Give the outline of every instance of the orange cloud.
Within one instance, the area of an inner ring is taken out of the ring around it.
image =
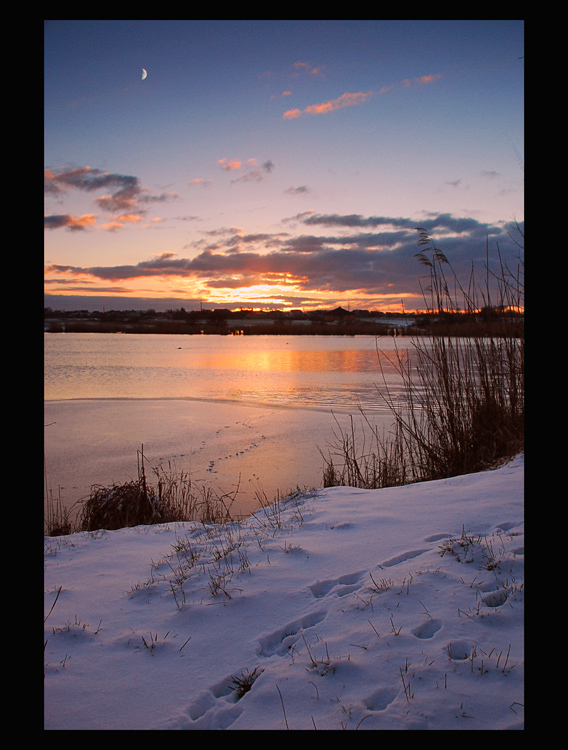
[[[142,221],[142,217],[134,214],[123,214],[110,221],[105,224],[101,224],[101,228],[113,232],[119,229],[123,228],[126,223],[136,223]]]
[[[309,73],[313,75],[319,75],[323,73],[323,67],[312,67],[311,63],[298,61],[294,63],[294,68],[298,69],[301,68],[305,69]]]
[[[300,109],[297,108],[286,111],[283,115],[283,119],[293,119],[297,118],[301,116],[302,112]]]
[[[96,214],[85,214],[79,217],[72,217],[68,224],[69,228],[75,228],[82,229],[88,226],[94,225],[96,221]]]
[[[96,214],[84,214],[78,217],[67,214],[62,214],[58,215],[52,215],[44,216],[44,229],[56,229],[64,227],[71,231],[81,231],[90,226],[94,225],[96,222]]]
[[[379,91],[357,92],[347,92],[336,99],[319,104],[307,106],[303,111],[297,108],[286,111],[283,115],[283,119],[295,119],[305,114],[317,115],[318,114],[325,114],[346,107],[362,104],[370,97],[386,93],[394,87],[392,84],[388,86],[383,86]],[[441,78],[443,74],[432,74],[424,76],[401,80],[399,85],[406,87],[410,87],[416,85],[427,85]],[[307,63],[296,62],[294,67],[307,67]],[[316,68],[311,72],[317,72]]]
[[[415,85],[424,85],[432,83],[437,80],[438,80],[443,76],[440,74],[432,74],[410,79],[405,79],[401,82],[403,86],[408,87]]]
[[[373,94],[372,90],[368,92],[347,92],[336,99],[326,102],[314,105],[310,105],[303,110],[295,109],[289,110],[283,114],[283,119],[294,119],[304,114],[316,115],[319,114],[325,114],[342,108],[362,104]]]
[[[116,220],[125,223],[134,223],[142,221],[142,217],[134,214],[124,214],[117,217]]]
[[[236,159],[228,160],[225,158],[217,160],[219,164],[221,164],[223,170],[229,171],[241,168],[241,162]]]
[[[427,84],[435,81],[442,77],[441,74],[430,74],[432,75],[423,76],[419,78],[417,82]]]

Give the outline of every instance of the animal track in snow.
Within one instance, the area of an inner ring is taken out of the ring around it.
[[[441,629],[442,625],[441,621],[434,619],[430,619],[411,630],[411,633],[416,637],[420,639],[430,639]]]
[[[205,729],[228,729],[241,714],[243,709],[236,704],[237,696],[230,686],[230,676],[220,681],[209,688],[200,692],[188,709],[187,713],[196,728]]]
[[[315,598],[322,598],[330,593],[335,594],[340,597],[345,595],[359,588],[358,584],[364,574],[363,572],[355,572],[355,573],[343,575],[336,579],[328,579],[314,583],[308,587]]]
[[[402,553],[387,560],[381,563],[380,567],[385,568],[391,567],[398,564],[414,558],[428,551],[428,549],[425,548],[421,549],[413,550]]]
[[[455,661],[463,661],[470,658],[474,648],[473,644],[466,640],[459,639],[448,643],[446,648],[449,659]]]
[[[509,594],[508,590],[505,588],[499,588],[499,589],[485,593],[482,597],[482,603],[486,606],[492,608],[498,607],[502,605],[507,601]]]
[[[509,531],[514,528],[515,528],[516,524],[512,522],[502,522],[504,523],[500,523],[495,526],[496,530],[504,531],[505,532]]]
[[[299,618],[276,630],[258,639],[258,644],[257,653],[262,656],[269,657],[275,654],[280,655],[286,654],[299,638],[302,631],[312,627],[325,619],[327,613],[322,611],[316,611]]]
[[[379,687],[363,701],[366,707],[370,711],[383,711],[394,701],[398,694],[398,689],[391,687]]]
[[[450,535],[447,533],[439,533],[431,535],[425,538],[424,541],[429,542],[434,542],[439,541],[443,539],[447,539]]]

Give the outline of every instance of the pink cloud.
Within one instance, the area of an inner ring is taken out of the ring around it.
[[[408,87],[415,85],[426,85],[434,82],[443,76],[440,74],[432,74],[424,76],[411,78],[412,79],[404,79],[401,83],[403,86]]]
[[[72,217],[68,225],[72,228],[82,229],[89,226],[93,226],[96,221],[96,214],[84,214],[79,217]]]
[[[134,214],[123,214],[110,221],[106,223],[101,225],[101,228],[113,232],[124,227],[125,224],[132,223],[137,223],[142,221],[142,217]]]
[[[346,107],[358,105],[363,103],[373,94],[372,90],[368,92],[347,92],[336,99],[322,103],[308,106],[304,110],[294,109],[286,111],[283,116],[284,119],[294,119],[304,114],[316,115],[319,114],[325,114]]]
[[[370,97],[387,93],[395,86],[383,86],[380,90],[364,92],[347,92],[335,99],[324,102],[319,104],[311,105],[302,110],[297,108],[291,109],[287,111],[283,114],[283,119],[289,120],[298,118],[303,115],[311,115],[326,114],[345,107],[353,106],[362,104],[367,101]],[[432,74],[403,80],[398,84],[404,87],[409,87],[417,85],[428,85],[438,80],[443,76],[440,74]],[[297,62],[295,66],[307,66],[307,63],[303,63]]]
[[[291,109],[287,111],[283,114],[283,119],[295,119],[301,116],[302,112],[300,109],[296,108],[295,109]]]
[[[225,158],[217,160],[219,164],[221,164],[222,169],[228,171],[239,169],[242,165],[240,161],[236,159],[229,160]]]
[[[64,214],[59,215],[50,215],[44,217],[44,229],[55,229],[63,227],[67,228],[70,231],[81,231],[88,227],[93,226],[96,222],[96,214],[84,214],[78,217],[74,215]]]
[[[323,66],[315,67],[310,64],[311,63],[298,61],[294,63],[294,68],[298,69],[302,68],[312,75],[321,75],[323,72]]]

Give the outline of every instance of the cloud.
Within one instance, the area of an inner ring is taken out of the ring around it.
[[[135,214],[125,214],[117,217],[109,222],[101,225],[100,228],[109,231],[113,232],[123,228],[125,224],[133,223],[137,223],[143,220],[142,217]],[[153,221],[157,221],[154,218]]]
[[[96,168],[87,166],[71,169],[63,169],[57,172],[50,169],[44,171],[44,191],[47,197],[55,197],[61,200],[71,190],[77,190],[89,193],[101,190],[111,191],[93,199],[98,208],[111,214],[118,213],[122,215],[114,218],[102,227],[106,229],[115,229],[135,221],[124,217],[138,216],[137,222],[146,213],[148,204],[165,202],[178,198],[177,193],[168,193],[154,194],[141,186],[139,178],[131,175],[103,172]],[[94,225],[95,214],[86,214],[74,222],[67,223],[54,220],[46,223],[46,228],[56,228],[63,226],[73,229]]]
[[[266,175],[271,173],[275,167],[274,163],[269,159],[259,165],[257,158],[250,158],[244,163],[237,159],[229,160],[225,158],[217,160],[223,170],[228,171],[241,173],[230,182],[235,183],[253,181],[261,181]]]
[[[305,194],[311,191],[310,190],[307,186],[303,185],[305,186],[293,187],[287,188],[284,192],[287,194],[296,195]]]
[[[321,75],[324,69],[322,66],[316,67],[312,66],[309,62],[296,61],[293,66],[297,70],[304,70],[311,75]]]
[[[53,174],[52,169],[44,172],[44,188],[46,192],[58,195],[65,192],[67,188],[73,188],[81,190],[90,191],[105,189],[112,187],[118,188],[119,192],[125,190],[140,190],[139,179],[133,176],[105,173],[97,169],[86,166]]]
[[[297,109],[291,109],[284,113],[283,119],[295,119],[303,115],[312,115],[325,114],[346,107],[358,105],[364,103],[373,94],[372,90],[368,92],[355,92],[353,93],[347,92],[336,99],[314,105],[310,105],[303,110]]]
[[[270,159],[258,166],[255,159],[250,159],[243,174],[231,181],[234,182],[261,181],[265,176],[273,171],[275,165]]]
[[[135,207],[137,200],[137,195],[130,189],[118,191],[116,194],[102,196],[96,199],[95,202],[101,210],[105,210],[109,212],[131,210]]]
[[[238,169],[241,167],[241,163],[238,159],[233,159],[229,160],[224,158],[218,160],[218,163],[221,164],[222,169],[226,171],[230,171]]]
[[[408,87],[415,85],[427,85],[436,81],[440,79],[443,76],[440,74],[432,74],[408,79],[404,79],[401,83],[403,86]]]
[[[448,214],[429,214],[417,220],[403,217],[348,215],[322,215],[306,213],[295,218],[306,226],[341,227],[349,233],[324,232],[320,234],[248,234],[240,230],[220,233],[215,244],[204,247],[202,240],[191,246],[198,252],[192,257],[178,257],[171,253],[164,253],[132,265],[87,267],[52,265],[46,269],[48,276],[59,275],[97,279],[117,283],[142,278],[177,278],[196,281],[211,289],[235,289],[264,284],[285,284],[296,294],[356,292],[360,295],[421,295],[419,278],[424,271],[416,259],[418,235],[417,224],[434,237],[437,247],[446,254],[460,278],[469,278],[472,260],[476,267],[482,268],[486,260],[486,239],[497,240],[503,262],[516,262],[518,248],[509,235],[510,227],[485,224],[474,219],[454,217]],[[371,228],[376,231],[361,231]]]
[[[60,215],[52,215],[44,216],[44,229],[55,229],[63,227],[67,228],[70,231],[83,231],[86,227],[93,226],[96,222],[96,214],[85,214],[78,217],[65,214]]]
[[[364,217],[358,214],[341,215],[337,214],[318,214],[311,212],[297,215],[296,219],[301,219],[305,224],[314,225],[353,227],[376,227],[385,226],[414,231],[416,227],[416,220],[402,217],[392,217],[376,216]],[[429,214],[424,218],[420,219],[420,224],[431,236],[438,235],[474,233],[479,237],[479,231],[491,233],[491,225],[479,222],[472,218],[466,218],[454,217],[450,214]],[[494,230],[500,232],[498,228]]]
[[[200,185],[204,187],[209,187],[212,183],[213,182],[209,179],[195,178],[194,179],[190,181],[189,185]]]
[[[283,114],[283,119],[291,120],[306,115],[314,115],[327,114],[346,107],[359,105],[364,103],[371,97],[384,94],[391,90],[395,86],[389,85],[375,91],[371,90],[366,92],[346,92],[339,97],[322,103],[308,106],[302,110],[298,108],[290,109]],[[409,87],[419,85],[426,85],[434,82],[442,78],[442,74],[432,74],[403,80],[398,84],[403,87]]]

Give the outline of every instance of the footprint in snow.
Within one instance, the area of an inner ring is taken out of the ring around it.
[[[275,654],[281,656],[287,653],[301,636],[302,631],[312,627],[322,621],[326,616],[327,612],[317,611],[299,618],[276,630],[258,639],[257,653],[261,656],[269,657]]]
[[[446,648],[449,659],[455,661],[463,661],[470,658],[474,648],[474,645],[469,641],[460,639],[448,643]]]
[[[396,698],[399,692],[398,688],[390,687],[379,687],[363,701],[368,711],[384,711]]]
[[[442,622],[435,619],[430,619],[425,622],[412,629],[411,632],[414,636],[420,639],[431,639],[442,627]]]
[[[359,571],[354,573],[341,576],[336,579],[327,579],[322,581],[318,581],[308,587],[315,598],[322,598],[330,593],[335,594],[340,597],[345,595],[359,588],[359,582],[364,577],[364,572]]]
[[[482,603],[486,606],[492,608],[498,607],[502,605],[507,601],[509,594],[508,590],[505,588],[499,588],[499,589],[485,593],[482,597]]]
[[[450,535],[449,533],[437,533],[439,534],[434,534],[425,538],[424,541],[429,542],[434,542],[439,541],[443,539],[447,539]]]
[[[200,692],[187,711],[191,728],[208,729],[228,729],[241,714],[243,709],[237,705],[237,696],[235,690],[231,689],[230,677],[220,681],[206,690]]]
[[[430,551],[427,549],[419,549],[405,552],[391,558],[381,563],[380,567],[384,568],[388,568],[419,556],[425,552]]]

